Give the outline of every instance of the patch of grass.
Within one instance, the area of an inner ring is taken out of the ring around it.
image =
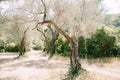
[[[33,50],[41,50],[43,49],[39,46],[35,46],[34,45]]]
[[[87,72],[88,71],[84,70],[83,69],[78,71],[77,67],[75,66],[71,66],[69,69],[68,73],[68,77],[64,80],[76,80],[76,78],[80,75],[86,74]]]

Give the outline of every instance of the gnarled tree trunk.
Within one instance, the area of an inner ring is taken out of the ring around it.
[[[37,32],[38,31],[44,36],[45,40],[44,39],[45,45],[49,44],[48,41],[47,37],[44,32],[37,28]]]
[[[55,31],[53,31],[52,27],[51,29],[51,24],[48,24],[47,26],[50,30],[52,34],[52,40],[50,41],[50,45],[47,38],[47,37],[45,33],[39,29],[38,28],[38,27],[36,27],[39,32],[44,36],[45,40],[43,41],[45,41],[45,45],[49,45],[48,46],[50,49],[50,53],[49,60],[52,56],[53,58],[53,56],[55,52],[55,43],[57,39],[58,35],[59,34]],[[38,26],[38,24],[36,25]]]
[[[22,39],[20,43],[20,49],[19,56],[15,58],[19,58],[25,54],[26,50],[25,42],[26,36],[26,32],[27,32],[29,28],[27,28],[24,32]]]
[[[78,71],[84,68],[81,67],[81,65],[79,62],[78,51],[78,43],[75,41],[73,41],[75,40],[68,35],[61,29],[57,26],[58,25],[53,22],[54,21],[49,20],[47,20],[43,22],[39,22],[39,24],[50,24],[55,28],[57,32],[64,36],[70,43],[72,45],[72,49],[70,58],[71,66],[73,66],[77,67]]]
[[[50,42],[50,47],[49,45],[50,50],[50,54],[49,59],[52,58],[55,52],[55,47],[56,47],[55,43],[58,37],[58,33],[55,31],[53,31],[52,27],[51,29],[51,24],[48,24],[47,26],[50,30],[52,34],[52,40]]]
[[[83,70],[83,68],[82,68],[80,63],[79,64],[78,50],[78,42],[76,41],[68,35],[60,28],[59,27],[54,21],[50,20],[46,20],[46,6],[43,0],[41,0],[41,1],[43,5],[44,9],[43,16],[44,14],[43,19],[43,20],[44,21],[40,22],[37,23],[42,25],[45,24],[51,24],[51,27],[54,27],[56,31],[62,35],[69,41],[72,46],[72,49],[70,57],[70,63],[73,68],[73,65],[76,69],[76,73],[77,73],[82,69]]]

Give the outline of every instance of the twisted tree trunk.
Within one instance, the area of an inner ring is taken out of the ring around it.
[[[52,40],[50,41],[50,46],[49,47],[50,48],[50,56],[49,57],[49,59],[52,58],[55,53],[55,47],[56,47],[55,43],[58,37],[58,33],[56,31],[53,31],[53,29],[51,28],[51,24],[49,24],[47,26],[49,28],[52,34]],[[51,46],[51,47],[50,47]]]
[[[47,20],[43,22],[39,22],[39,24],[50,24],[55,28],[57,32],[64,36],[70,43],[72,45],[72,49],[70,59],[71,64],[70,62],[71,66],[73,66],[77,67],[78,71],[81,69],[83,69],[81,66],[80,62],[79,64],[78,50],[78,43],[75,41],[73,41],[75,40],[68,35],[61,29],[57,26],[58,25],[53,22],[53,21],[49,20]]]
[[[26,32],[27,32],[29,28],[27,28],[24,32],[22,39],[20,43],[20,49],[19,56],[15,58],[15,59],[19,58],[25,54],[26,50],[25,42],[26,36]]]
[[[48,44],[49,44],[48,41],[47,37],[44,32],[37,28],[37,32],[38,31],[44,36],[45,40],[43,41],[45,41],[45,45]]]
[[[41,0],[42,4],[44,8],[43,16],[44,14],[43,19],[43,20],[44,21],[40,22],[37,23],[42,25],[45,24],[50,24],[52,28],[53,27],[54,27],[56,31],[65,37],[70,43],[72,47],[72,49],[70,57],[70,61],[71,67],[75,67],[76,69],[76,73],[77,73],[81,70],[83,70],[83,68],[82,68],[80,63],[79,62],[78,49],[78,42],[76,41],[68,35],[60,28],[59,27],[54,21],[50,20],[46,20],[46,6],[43,0]]]

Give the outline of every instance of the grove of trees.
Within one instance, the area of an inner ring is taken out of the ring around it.
[[[24,55],[26,51],[28,51],[34,48],[35,49],[40,49],[44,51],[42,52],[50,53],[49,59],[50,57],[51,59],[54,54],[59,54],[63,56],[69,56],[70,58],[70,69],[76,70],[72,73],[80,73],[78,72],[85,69],[81,67],[81,63],[79,62],[79,58],[94,58],[103,57],[120,56],[120,48],[119,43],[120,37],[120,29],[111,32],[107,30],[104,26],[109,26],[110,24],[109,17],[110,16],[105,13],[103,7],[105,7],[101,4],[102,0],[15,0],[3,1],[4,0],[0,1],[0,52],[4,52],[9,51],[19,52],[19,56],[16,58],[18,58]],[[119,26],[119,19],[118,17],[113,24],[116,26]],[[111,29],[113,28],[109,27],[107,27]]]

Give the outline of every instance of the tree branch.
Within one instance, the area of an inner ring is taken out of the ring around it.
[[[36,27],[31,30],[35,30],[38,26],[40,23],[36,23],[38,24],[35,26]]]
[[[55,27],[56,31],[63,35],[72,45],[73,43],[73,42],[72,38],[67,35],[63,30],[59,28],[57,24],[51,20],[47,20],[43,22],[41,22],[37,23],[42,25],[45,24],[51,24]]]
[[[43,37],[44,35],[45,41],[48,45],[48,40],[44,32],[43,32],[37,28],[37,32],[38,30],[41,34],[42,32]]]
[[[41,0],[44,10],[43,13],[43,21],[45,21],[46,17],[46,6],[43,0]]]
[[[24,35],[29,29],[28,27],[24,32]]]

